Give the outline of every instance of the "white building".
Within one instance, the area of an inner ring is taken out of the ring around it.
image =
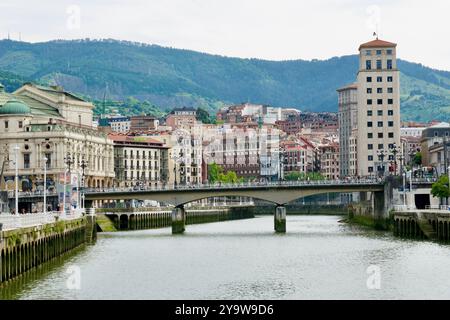
[[[347,140],[354,142],[349,151],[347,147],[342,147],[341,170],[346,172],[348,165],[347,157],[350,162],[355,161],[356,171],[353,175],[360,176],[371,176],[383,174],[389,170],[397,170],[400,168],[388,164],[397,160],[389,151],[396,147],[401,147],[400,134],[400,86],[399,71],[397,67],[396,50],[397,44],[377,39],[363,44],[359,47],[359,69],[357,77],[357,119],[356,128],[352,131],[354,135]],[[352,122],[353,112],[342,112],[340,122],[342,129],[341,138],[347,135]],[[351,154],[347,156],[347,152],[356,152],[356,160],[351,158]]]

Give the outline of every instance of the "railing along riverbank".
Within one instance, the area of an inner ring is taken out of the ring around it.
[[[53,223],[59,220],[69,220],[78,219],[83,216],[83,210],[79,210],[69,213],[52,212],[44,213],[34,213],[20,214],[0,213],[0,225],[3,225],[0,229],[7,230],[20,229],[18,228],[30,227],[52,223]]]

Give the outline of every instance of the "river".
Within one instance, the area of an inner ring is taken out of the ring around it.
[[[378,232],[355,226],[339,223],[340,216],[287,216],[287,234],[278,235],[273,232],[273,217],[262,216],[254,219],[195,225],[188,225],[185,235],[172,236],[169,228],[163,229],[99,234],[95,245],[85,246],[68,255],[53,261],[0,288],[0,299],[450,299],[450,246],[430,242],[396,239],[388,232]]]

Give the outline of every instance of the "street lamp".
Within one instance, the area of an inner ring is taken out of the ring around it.
[[[379,150],[377,153],[377,154],[379,158],[380,161],[381,159],[381,171],[379,167],[378,169],[378,172],[383,171],[383,177],[385,174],[385,172],[384,159],[387,154],[388,153],[384,150]]]
[[[84,157],[83,158],[79,163],[79,165],[82,170],[81,188],[81,207],[84,208],[84,198],[85,178],[85,170],[88,166],[88,161],[85,160]]]
[[[403,174],[403,203],[405,207],[406,205],[406,171],[403,171],[402,176]]]
[[[70,151],[65,158],[64,156],[65,171],[64,169],[64,180],[63,187],[64,185],[63,192],[63,213],[67,212],[66,211],[66,193],[67,185],[66,187],[67,177],[67,172],[68,172],[70,176],[71,169],[71,165],[75,163],[75,161],[74,157],[71,157]]]
[[[17,215],[19,213],[18,206],[18,198],[19,200],[18,189],[19,191],[18,184],[19,180],[18,173],[18,152],[20,149],[21,148],[17,145],[16,144],[14,148],[15,154],[15,210]]]
[[[403,169],[405,157],[403,154],[400,154],[398,157],[398,158],[400,162],[400,173],[403,172]]]
[[[393,155],[394,165],[394,175],[397,175],[397,154],[400,153],[401,149],[394,143],[390,149],[391,154]]]
[[[44,198],[43,200],[44,204],[43,213],[46,214],[47,212],[47,163],[48,159],[45,155],[43,158],[44,164],[44,188],[43,193],[44,191]]]

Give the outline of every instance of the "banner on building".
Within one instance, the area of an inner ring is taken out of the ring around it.
[[[78,182],[78,174],[69,174],[65,175],[60,173],[57,185],[58,199],[60,211],[62,211],[64,206],[67,213],[79,207]]]

